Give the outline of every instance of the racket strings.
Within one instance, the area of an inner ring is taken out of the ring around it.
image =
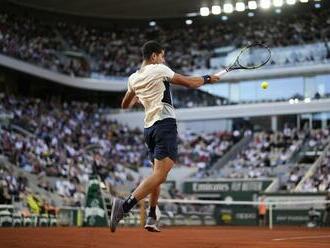
[[[256,46],[252,47],[249,47],[243,50],[240,54],[237,60],[237,63],[244,68],[257,68],[267,63],[270,58],[271,54],[269,49],[265,47],[261,47]]]

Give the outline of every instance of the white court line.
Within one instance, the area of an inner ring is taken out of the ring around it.
[[[330,238],[330,235],[321,235],[319,236],[308,236],[294,237],[284,238],[272,239],[272,241],[277,241],[292,240],[296,240],[311,239],[326,238]]]

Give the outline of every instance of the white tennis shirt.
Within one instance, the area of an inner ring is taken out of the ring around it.
[[[156,121],[161,120],[167,118],[175,118],[175,115],[172,98],[170,87],[170,82],[173,77],[175,73],[170,68],[163,64],[149,64],[140,69],[131,75],[128,79],[128,91],[133,91],[140,101],[145,108],[145,112],[144,127],[147,128],[152,126]]]

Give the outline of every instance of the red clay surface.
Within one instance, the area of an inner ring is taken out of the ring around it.
[[[292,248],[299,247],[303,248],[322,247],[330,247],[330,228],[313,229],[301,228],[276,228],[272,230],[262,228],[228,227],[174,227],[163,229],[161,233],[150,233],[140,228],[119,228],[116,233],[111,233],[109,229],[105,228],[62,228],[0,228],[0,248],[18,248],[22,247],[27,248],[51,248],[55,247],[64,248],[115,248],[119,247],[140,248],[211,248],[234,247],[281,247]]]

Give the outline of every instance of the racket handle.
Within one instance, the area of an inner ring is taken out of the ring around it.
[[[214,74],[215,75],[219,77],[220,77],[227,73],[228,72],[225,68],[225,70],[223,70]]]

